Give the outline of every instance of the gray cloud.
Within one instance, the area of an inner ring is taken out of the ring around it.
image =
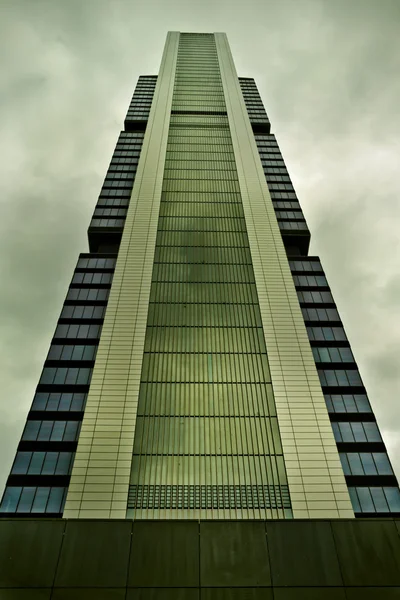
[[[3,1],[0,29],[0,155],[0,268],[2,287],[0,302],[0,350],[1,380],[0,419],[0,489],[4,484],[25,419],[78,253],[87,249],[86,229],[138,75],[158,72],[166,31],[227,31],[239,75],[255,76],[313,235],[312,252],[320,254],[396,469],[400,472],[400,417],[398,360],[400,345],[399,309],[400,283],[398,274],[400,206],[398,168],[400,117],[398,113],[400,44],[398,33],[400,6],[397,0],[276,1],[250,0],[246,2],[216,1],[153,0],[145,3],[118,0],[54,1],[42,0]]]

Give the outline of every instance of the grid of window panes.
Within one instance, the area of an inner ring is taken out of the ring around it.
[[[123,229],[138,165],[145,132],[127,132],[123,131],[120,135],[111,161],[104,182],[100,195],[89,226],[89,238],[93,233],[93,229],[105,234],[109,231],[115,232],[116,229],[121,234]]]
[[[259,134],[255,134],[255,138],[265,176],[268,186],[280,229],[284,238],[286,234],[292,237],[288,238],[292,240],[297,234],[309,236],[308,228],[280,150],[274,135]]]
[[[269,133],[270,123],[261,98],[254,80],[250,78],[239,78],[239,82],[248,113],[249,118],[252,124],[262,124],[266,126],[266,132]]]
[[[115,256],[82,254],[79,259],[56,328],[11,471],[0,507],[0,514],[42,513],[46,515],[62,513],[71,472],[92,371],[95,359],[116,260]]]
[[[290,502],[253,269],[232,145],[216,51],[213,36],[181,36],[179,48],[171,119],[167,148],[141,378],[128,509],[138,518],[160,518],[164,515],[191,518],[199,514],[226,517],[241,514],[253,518],[263,515],[290,516]]]
[[[391,465],[352,352],[330,289],[319,259],[315,257],[295,258],[291,256],[289,262],[323,391],[335,439],[337,443],[354,510],[357,515],[400,512],[397,483]]]
[[[125,127],[128,128],[133,123],[143,122],[143,123],[147,122],[149,115],[154,94],[155,87],[157,82],[157,76],[140,76],[129,107],[125,121]]]

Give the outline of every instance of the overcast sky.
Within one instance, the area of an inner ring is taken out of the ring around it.
[[[167,31],[227,32],[239,76],[255,77],[312,233],[311,254],[320,255],[398,476],[400,472],[400,271],[400,169],[400,0],[129,0],[0,0],[0,265],[2,290],[0,298],[0,496],[10,467],[79,251],[87,251],[86,230],[120,129],[139,74],[157,74]]]

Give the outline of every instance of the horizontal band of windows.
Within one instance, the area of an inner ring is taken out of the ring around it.
[[[274,200],[291,199],[296,200],[297,204],[298,202],[297,196],[294,190],[287,192],[282,192],[274,190],[270,190],[271,199]]]
[[[189,233],[184,231],[157,231],[156,245],[159,247],[172,246],[174,247],[179,246],[188,249],[193,247],[216,248],[214,247],[231,248],[249,248],[248,235],[244,232],[212,232],[214,231],[202,232],[194,231]]]
[[[400,492],[398,487],[349,487],[349,492],[354,512],[364,514],[373,514],[377,513],[381,514],[388,513],[400,513]]]
[[[258,305],[254,304],[247,305],[225,304],[156,304],[149,304],[147,323],[148,327],[162,326],[175,327],[239,327],[243,328],[250,327],[262,327],[262,323],[260,311]]]
[[[125,219],[101,218],[93,218],[89,224],[89,228],[105,228],[103,227],[122,229],[125,225]]]
[[[300,221],[296,222],[292,221],[278,221],[279,228],[284,231],[287,230],[299,230],[308,231],[308,229],[307,225],[305,221]]]
[[[195,419],[199,416],[206,417],[217,417],[232,418],[232,414],[237,418],[247,416],[277,416],[271,384],[261,383],[234,384],[224,383],[210,385],[206,383],[141,383],[139,393],[138,416],[163,416],[168,415],[177,417],[181,415]]]
[[[90,269],[114,269],[116,262],[116,258],[79,258],[77,264],[77,268]]]
[[[151,287],[150,296],[150,302],[167,303],[172,302],[185,303],[189,302],[204,303],[223,303],[258,304],[258,296],[255,284],[215,284],[212,286],[206,286],[202,283],[194,284],[153,283]]]
[[[165,183],[169,181],[183,182],[188,181],[199,182],[206,181],[210,183],[219,182],[231,182],[233,183],[238,181],[238,177],[236,167],[230,170],[226,169],[223,170],[219,169],[212,171],[208,169],[185,169],[181,168],[177,169],[165,169],[163,181]]]
[[[52,360],[81,361],[94,361],[97,353],[97,345],[60,345],[52,344],[46,359],[46,361]]]
[[[55,487],[7,486],[0,506],[0,512],[5,513],[34,513],[59,514],[63,512],[65,502],[68,488],[64,487]]]
[[[141,378],[141,382],[182,382],[235,383],[245,383],[270,382],[270,377],[267,356],[262,354],[187,354],[152,354],[144,353]]]
[[[113,277],[113,273],[91,272],[75,272],[72,279],[71,283],[76,284],[88,284],[92,285],[99,284],[111,284]]]
[[[310,341],[347,341],[347,337],[343,328],[341,327],[309,327],[308,325],[307,330],[308,336]]]
[[[344,473],[347,477],[348,476],[394,475],[387,453],[339,453]]]
[[[18,451],[11,470],[11,475],[70,475],[74,459],[74,453],[68,452],[38,452]]]
[[[283,211],[275,210],[275,214],[277,218],[277,219],[284,220],[289,220],[305,221],[304,216],[301,210],[295,211]]]
[[[240,192],[233,193],[231,192],[222,192],[224,191],[210,193],[206,192],[190,192],[182,191],[166,192],[164,191],[161,196],[161,204],[168,203],[192,203],[209,204],[213,205],[221,203],[228,204],[242,204],[242,201]]]
[[[273,190],[274,191],[285,191],[285,190],[294,192],[294,189],[292,184],[286,183],[279,183],[275,181],[274,182],[270,181],[267,181],[268,187],[272,195]]]
[[[80,301],[84,302],[89,301],[107,301],[109,296],[110,288],[109,284],[103,288],[95,288],[89,287],[85,288],[79,287],[69,289],[67,295],[66,300],[71,301]]]
[[[231,354],[261,354],[266,352],[263,328],[247,328],[221,327],[217,328],[166,326],[151,327],[147,326],[144,348],[144,352],[170,354],[180,353]]]
[[[104,181],[104,186],[115,185],[117,181],[124,184],[122,185],[130,185],[134,181],[136,173],[136,168],[131,168],[127,171],[123,170],[116,170],[108,171]]]
[[[77,441],[79,434],[81,423],[77,421],[47,420],[27,420],[21,439],[23,441],[41,441],[46,442]]]
[[[372,410],[366,394],[332,394],[334,395],[325,394],[325,400],[328,411],[334,413],[361,413],[372,412]]]
[[[302,308],[302,314],[305,321],[316,321],[314,322],[323,321],[340,321],[340,317],[336,308]]]
[[[234,160],[230,160],[222,159],[218,162],[214,161],[210,158],[207,160],[184,160],[175,158],[173,159],[167,159],[165,163],[165,169],[164,173],[167,178],[179,178],[184,179],[189,171],[196,174],[198,177],[200,171],[206,171],[209,175],[216,172],[220,173],[237,172],[236,164]],[[224,177],[216,177],[219,179],[225,179],[230,178],[228,175]]]
[[[323,303],[321,304],[327,304],[334,303],[334,299],[330,291],[297,291],[297,295],[300,303],[304,303],[315,304]]]
[[[121,158],[113,160],[108,169],[106,178],[118,178],[118,174],[120,173],[122,174],[121,178],[134,178],[137,170],[138,162],[137,158],[133,163],[131,159],[128,164],[126,159]]]
[[[50,393],[36,392],[31,408],[31,411],[72,411],[76,412],[84,410],[86,404],[87,394],[83,393]]]
[[[122,189],[106,189],[104,190],[103,190],[99,198],[99,204],[103,202],[100,202],[105,198],[126,198],[129,203],[129,201],[133,190],[129,189],[124,190]]]
[[[319,272],[323,272],[323,269],[319,259],[313,260],[293,259],[293,258],[289,260],[289,265],[292,272],[303,271]]]
[[[325,276],[321,275],[293,275],[293,281],[296,286],[305,287],[328,287],[328,283]]]
[[[54,367],[45,367],[39,380],[39,384],[54,385],[89,385],[91,379],[92,369],[90,368],[76,368],[78,367],[70,368],[62,367],[58,368]]]
[[[350,363],[348,362],[354,363],[354,357],[350,348],[351,347],[343,347],[339,348],[331,347],[312,347],[313,356],[316,362],[326,363],[343,363],[341,362]]]
[[[106,308],[105,306],[85,305],[64,305],[62,311],[60,315],[60,319],[102,319],[104,316]]]
[[[86,324],[58,324],[54,334],[54,338],[68,338],[72,339],[76,338],[81,339],[88,339],[86,338],[99,339],[101,330],[101,325],[93,324],[94,325]]]
[[[326,369],[318,369],[318,373],[321,385],[321,386],[332,387],[362,387],[363,385],[361,378],[357,369],[351,370],[350,369],[344,370],[334,369],[330,370]]]
[[[332,422],[331,424],[336,442],[352,443],[383,442],[376,422]]]

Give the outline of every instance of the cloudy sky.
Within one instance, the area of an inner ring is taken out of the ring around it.
[[[400,215],[399,139],[400,125],[400,0],[141,0],[0,0],[0,265],[2,290],[0,301],[0,495],[5,482],[78,253],[87,250],[86,231],[138,75],[157,73],[167,30],[227,32],[239,75],[255,77],[313,235],[311,253],[320,255],[398,476],[400,472],[400,246],[399,237]]]

